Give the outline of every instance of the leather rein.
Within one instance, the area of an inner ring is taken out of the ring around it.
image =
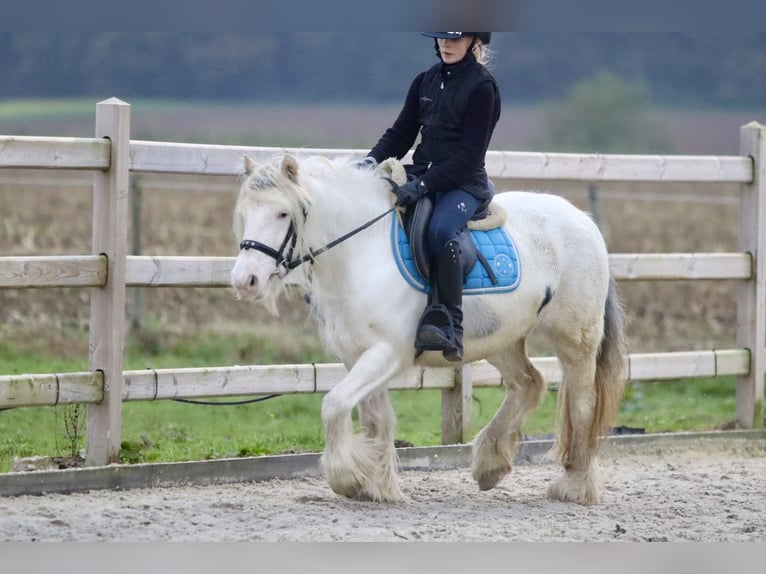
[[[397,207],[393,207],[340,237],[330,242],[318,250],[309,249],[309,253],[293,258],[297,237],[294,224],[292,220],[279,249],[274,248],[256,240],[245,239],[240,242],[240,250],[246,251],[252,249],[263,253],[273,258],[276,266],[272,273],[282,278],[292,270],[309,261],[313,262],[316,257],[366,229],[394,211]]]

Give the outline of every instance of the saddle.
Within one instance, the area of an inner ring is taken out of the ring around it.
[[[433,212],[433,203],[427,195],[398,214],[408,240],[415,269],[426,281],[430,281],[430,266],[425,240],[427,227]],[[461,264],[466,278],[478,260],[486,271],[493,286],[497,285],[498,281],[491,266],[482,252],[476,247],[475,239],[471,233],[463,233],[458,239],[461,251]],[[500,228],[504,225],[506,217],[504,209],[493,201],[482,212],[478,213],[468,224],[469,231],[488,231]],[[390,158],[380,164],[378,168],[384,176],[388,177],[400,186],[407,181],[406,172],[400,162],[394,158]],[[392,192],[392,201],[395,202],[396,196]]]

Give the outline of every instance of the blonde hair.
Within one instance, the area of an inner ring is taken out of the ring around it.
[[[489,48],[477,37],[474,42],[473,47],[473,54],[475,58],[478,63],[484,65],[485,67],[489,67],[491,59],[492,54]]]

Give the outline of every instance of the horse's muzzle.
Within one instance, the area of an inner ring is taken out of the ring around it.
[[[253,300],[262,297],[265,286],[254,273],[250,273],[244,270],[238,269],[236,265],[231,273],[231,284],[235,292],[238,299],[242,299]]]

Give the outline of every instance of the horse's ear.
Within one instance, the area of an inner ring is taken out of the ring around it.
[[[284,176],[294,183],[298,183],[298,170],[299,172],[298,164],[295,158],[289,154],[285,155],[281,165],[281,170]]]
[[[246,153],[243,157],[245,172],[246,176],[252,175],[256,168],[256,164]]]

